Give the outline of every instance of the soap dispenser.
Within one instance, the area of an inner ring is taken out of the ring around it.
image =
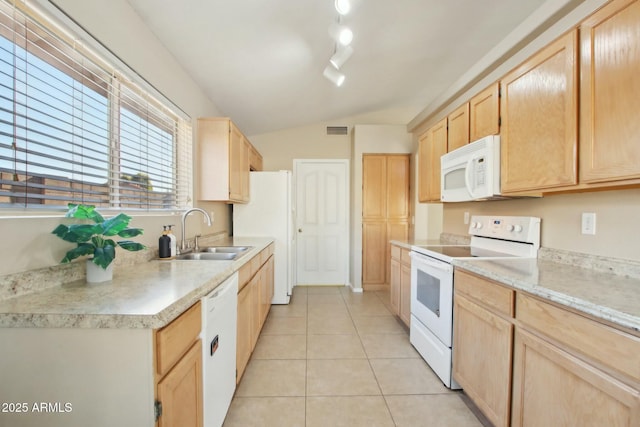
[[[167,226],[163,226],[164,228],[163,232],[160,238],[159,239],[159,258],[169,258],[171,257],[170,248],[170,238],[167,234]]]
[[[177,239],[175,235],[173,234],[172,229],[173,225],[168,225],[168,231],[167,235],[169,236],[170,240],[170,257],[175,257],[177,254]]]

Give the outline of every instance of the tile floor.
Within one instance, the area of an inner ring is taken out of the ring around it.
[[[483,425],[463,401],[461,392],[448,391],[409,343],[408,331],[388,310],[388,293],[374,292],[355,294],[343,287],[295,287],[290,305],[273,305],[250,361],[237,389],[225,422],[224,427],[243,426],[276,427],[299,426],[315,427],[356,426],[449,426],[462,427]]]

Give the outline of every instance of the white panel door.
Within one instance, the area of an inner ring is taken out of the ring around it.
[[[294,167],[296,194],[297,264],[297,283],[302,285],[331,284],[347,284],[348,276],[348,176],[348,160],[294,160]]]

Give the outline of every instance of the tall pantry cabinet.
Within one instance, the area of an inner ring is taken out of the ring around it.
[[[363,171],[362,232],[363,237],[362,270],[362,282],[364,290],[386,290],[389,282],[390,249],[389,240],[403,240],[408,238],[409,228],[409,176],[410,154],[364,154],[363,159]]]

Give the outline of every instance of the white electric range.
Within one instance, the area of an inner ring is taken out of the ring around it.
[[[469,230],[471,237],[470,245],[436,245],[412,246],[411,259],[411,308],[410,341],[447,387],[454,389],[461,388],[452,378],[453,286],[454,269],[452,263],[454,259],[475,258],[536,258],[540,243],[540,218],[532,217],[497,216],[474,216],[471,220]]]

